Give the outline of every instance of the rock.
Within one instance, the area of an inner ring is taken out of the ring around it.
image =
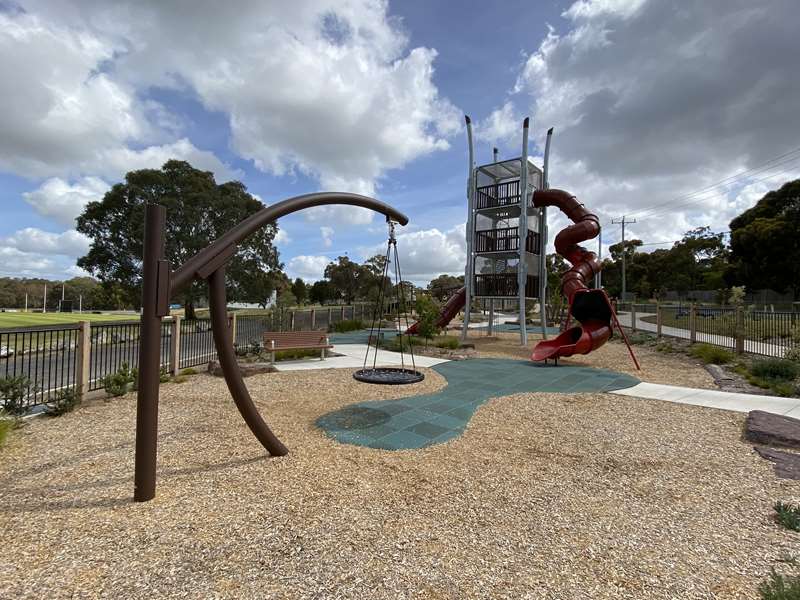
[[[277,372],[276,368],[273,364],[264,362],[254,362],[250,363],[244,362],[238,362],[243,377],[248,377],[256,374]],[[211,361],[208,366],[208,370],[212,375],[220,377],[224,375],[218,361]]]
[[[775,474],[780,478],[787,479],[800,480],[800,454],[796,454],[769,448],[754,447],[755,451],[764,458],[774,463]]]
[[[756,410],[749,412],[745,426],[745,437],[750,441],[760,444],[796,448],[800,448],[800,420],[793,418]]]
[[[733,383],[735,378],[728,372],[720,366],[715,364],[708,364],[704,367],[712,376],[715,382],[720,386]]]

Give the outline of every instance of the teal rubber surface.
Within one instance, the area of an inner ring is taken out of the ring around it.
[[[418,449],[445,442],[462,434],[477,408],[491,398],[527,392],[552,392],[561,393],[602,392],[626,388],[638,384],[639,380],[631,376],[601,369],[573,366],[558,366],[527,361],[488,358],[440,363],[431,368],[445,377],[448,383],[446,387],[435,393],[390,400],[360,402],[326,414],[317,419],[316,424],[330,437],[344,443],[389,450]]]

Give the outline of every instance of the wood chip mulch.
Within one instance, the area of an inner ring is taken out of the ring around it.
[[[0,598],[521,598],[548,599],[619,598],[644,599],[757,598],[757,586],[773,566],[782,572],[794,568],[779,560],[800,556],[800,534],[781,529],[771,518],[773,501],[800,501],[800,482],[779,480],[741,437],[743,414],[601,394],[521,394],[491,401],[479,409],[462,438],[423,450],[392,452],[338,444],[313,426],[316,417],[353,402],[428,392],[445,385],[440,375],[426,369],[426,381],[402,388],[355,383],[348,369],[254,375],[247,382],[265,417],[292,452],[284,458],[268,459],[237,413],[221,380],[204,374],[162,387],[158,497],[150,503],[132,503],[135,396],[88,404],[61,418],[35,420],[14,434],[0,453],[0,523],[4,541],[0,559]]]

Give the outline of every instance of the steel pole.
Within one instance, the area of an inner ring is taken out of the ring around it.
[[[465,300],[464,317],[462,329],[462,340],[466,340],[468,331],[470,312],[473,293],[474,279],[473,275],[474,269],[473,247],[474,229],[474,175],[475,167],[472,125],[470,117],[465,114],[465,120],[467,133],[469,164],[467,187],[467,195],[468,213],[466,227],[466,245],[467,263],[465,269]]]
[[[159,261],[164,257],[164,232],[166,212],[164,207],[156,204],[147,204],[145,211],[145,224],[143,254],[143,273],[142,306],[138,368],[139,374],[137,400],[137,420],[136,427],[134,500],[139,502],[151,500],[155,495],[157,451],[158,404],[160,370],[160,350],[161,318],[158,314]]]
[[[528,190],[528,150],[529,128],[529,118],[525,117],[523,124],[523,136],[520,178],[520,212],[518,230],[519,239],[518,244],[518,254],[519,258],[518,271],[519,315],[520,329],[520,341],[523,346],[527,346],[526,305],[526,291],[527,273],[526,250],[527,228]]]
[[[547,328],[548,325],[546,307],[547,299],[547,272],[546,255],[548,236],[547,207],[545,206],[540,209],[540,226],[539,230],[540,238],[540,283],[539,287],[540,291],[540,321],[543,339],[548,339]],[[549,160],[551,145],[551,141],[554,129],[552,127],[547,131],[543,163],[543,179],[542,186],[545,190],[550,188],[549,171]]]

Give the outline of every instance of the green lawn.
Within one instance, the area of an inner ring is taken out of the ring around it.
[[[107,321],[130,320],[138,320],[139,316],[135,314],[98,314],[86,312],[82,313],[59,313],[55,312],[49,313],[0,312],[0,328],[25,327],[47,325],[55,325],[69,323],[75,323],[79,321]]]

